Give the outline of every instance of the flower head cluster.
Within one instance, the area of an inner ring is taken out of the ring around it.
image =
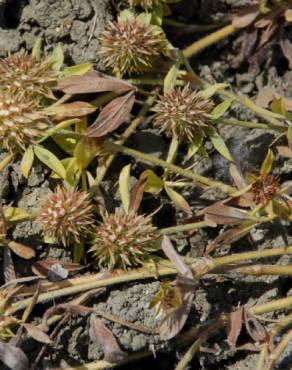
[[[168,137],[176,136],[181,142],[192,142],[194,138],[197,134],[202,134],[204,128],[209,126],[211,122],[211,112],[213,108],[213,104],[211,100],[205,98],[198,92],[192,91],[188,84],[183,88],[173,88],[170,92],[163,96],[160,96],[160,99],[154,108],[155,113],[154,120],[154,125],[158,127],[161,132],[165,132]]]
[[[93,229],[94,225],[94,219],[93,206],[88,198],[88,194],[84,192],[76,190],[68,190],[63,187],[59,186],[48,195],[42,203],[38,213],[38,217],[37,219],[41,226],[44,236],[53,240],[66,246],[75,242],[80,242],[85,237],[89,235]]]
[[[0,60],[0,90],[8,91],[13,94],[22,96],[22,97],[36,101],[46,97],[52,98],[53,94],[52,95],[51,87],[57,82],[57,74],[52,70],[51,65],[48,61],[38,62],[30,55],[25,53],[18,55],[12,55],[6,58]]]
[[[157,249],[157,241],[159,236],[155,227],[152,225],[150,216],[138,215],[133,211],[126,213],[121,208],[117,208],[114,214],[110,214],[106,213],[103,217],[103,221],[97,228],[95,232],[95,237],[90,251],[94,254],[98,262],[99,266],[106,267],[109,269],[116,267],[125,269],[128,267],[141,265],[145,259],[149,254]]]
[[[264,205],[271,199],[274,198],[279,188],[279,183],[276,177],[272,175],[261,175],[259,179],[255,181],[252,185],[251,191],[252,191],[255,203],[259,204],[260,203]]]
[[[9,92],[0,92],[0,149],[3,149],[12,151],[19,150],[23,151],[29,145],[34,143],[36,138],[40,136],[42,132],[50,126],[50,122],[47,115],[43,112],[39,110],[37,105],[33,100],[24,99],[20,94],[14,95]]]
[[[120,16],[116,22],[111,22],[107,28],[102,32],[100,38],[101,46],[100,55],[103,59],[106,68],[111,69],[114,74],[119,76],[143,73],[146,70],[150,69],[160,53],[164,45],[165,38],[159,27],[151,25],[147,20],[148,18],[146,14],[144,19],[142,14],[136,18],[132,13],[127,13],[125,17]]]

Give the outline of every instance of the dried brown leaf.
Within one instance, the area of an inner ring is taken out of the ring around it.
[[[230,64],[232,68],[236,69],[240,67],[240,66],[243,61],[248,59],[252,53],[255,47],[257,40],[258,36],[258,32],[255,28],[251,31],[246,31],[242,41],[240,49],[238,53],[232,60]]]
[[[70,272],[76,272],[81,270],[85,267],[75,263],[69,263],[65,261],[54,259],[48,259],[46,260],[38,261],[33,264],[32,269],[33,273],[39,276],[46,277],[48,273],[53,265],[58,264],[62,265],[64,268]]]
[[[13,241],[9,241],[7,245],[12,251],[20,257],[21,257],[25,259],[30,259],[36,256],[35,250],[27,246]]]
[[[5,283],[7,283],[13,280],[15,280],[16,276],[13,260],[11,254],[11,250],[6,246],[4,246],[3,253],[3,267],[4,273]]]
[[[89,334],[92,341],[97,344],[101,346],[104,354],[104,360],[113,363],[117,363],[121,362],[125,360],[128,355],[120,349],[120,347],[112,333],[103,323],[100,319],[99,319],[93,314],[91,314],[90,319],[90,323]]]
[[[30,337],[31,337],[35,340],[42,343],[48,344],[52,343],[52,341],[47,334],[38,327],[28,323],[24,323],[23,326],[27,331]]]
[[[287,35],[287,37],[284,37],[284,36],[280,38],[280,46],[283,53],[283,54],[287,60],[289,64],[289,67],[291,70],[292,66],[292,44],[289,40]]]
[[[266,47],[270,46],[268,44],[269,41],[273,41],[270,39],[272,39],[276,32],[278,28],[278,26],[276,23],[272,23],[262,33],[259,42],[258,47],[261,48],[265,45]]]
[[[143,198],[144,191],[145,185],[147,181],[147,178],[140,178],[131,189],[130,199],[129,210],[137,211],[140,205]]]
[[[237,28],[244,28],[251,24],[259,15],[260,13],[257,5],[253,5],[244,9],[232,18],[232,25]]]
[[[26,308],[22,316],[23,323],[24,322],[26,322],[30,315],[33,309],[37,302],[40,291],[40,282],[37,283],[36,289],[31,299],[31,301],[29,305]]]
[[[239,224],[248,219],[248,212],[244,210],[226,205],[221,202],[218,202],[206,208],[204,214],[205,212],[205,219],[206,221],[214,223],[215,225],[222,224],[222,225]]]
[[[23,351],[19,348],[9,343],[4,342],[0,340],[0,361],[1,361],[12,370],[25,370],[29,369],[29,362],[27,357]]]
[[[275,91],[269,86],[264,86],[259,92],[255,101],[256,105],[261,106],[259,107],[267,108],[272,101],[274,100],[275,96]]]
[[[239,170],[235,164],[231,164],[229,168],[229,172],[236,186],[239,190],[244,189],[247,185],[247,184],[242,174]]]
[[[259,342],[264,343],[262,342],[267,342],[269,338],[269,336],[266,330],[256,317],[249,313],[245,308],[243,314],[244,318],[244,323],[247,331],[249,335],[255,342]]]
[[[102,92],[111,91],[118,93],[123,93],[131,90],[135,90],[135,87],[128,83],[124,81],[110,77],[104,77],[99,74],[95,71],[92,70],[83,75],[76,75],[67,77],[61,80],[58,85],[57,89],[61,90],[66,93],[71,94],[94,93]]]
[[[242,307],[237,310],[231,313],[230,316],[230,323],[227,337],[229,345],[230,345],[232,350],[234,350],[239,336],[241,332],[243,324],[243,307]]]
[[[292,149],[287,146],[277,146],[277,149],[280,155],[286,158],[292,158]]]
[[[98,117],[93,124],[87,131],[86,135],[89,137],[101,137],[113,131],[119,127],[128,117],[131,111],[135,101],[135,96],[134,91],[131,91],[125,95],[116,98],[109,103],[103,108]]]

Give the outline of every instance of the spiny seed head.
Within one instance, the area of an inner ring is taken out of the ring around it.
[[[31,144],[34,144],[36,139],[41,136],[42,132],[46,130],[50,125],[50,121],[47,115],[39,109],[37,105],[34,101],[26,99],[21,94],[14,95],[0,91],[0,149],[15,151],[16,150],[24,151],[27,146]]]
[[[140,215],[133,211],[126,213],[121,208],[117,208],[114,214],[105,213],[103,216],[103,222],[96,228],[94,241],[90,251],[94,254],[98,262],[99,266],[111,269],[115,267],[125,269],[128,267],[141,265],[145,259],[149,254],[157,249],[157,243],[159,236],[156,228],[152,225],[150,216]]]
[[[173,88],[171,91],[160,98],[154,109],[156,113],[154,117],[154,125],[160,128],[160,132],[165,132],[168,137],[176,136],[181,142],[192,142],[195,136],[202,133],[205,127],[209,126],[211,122],[211,113],[213,106],[212,101],[203,97],[199,92],[192,91],[189,85],[187,85],[183,88]]]
[[[111,69],[114,74],[119,76],[135,74],[140,74],[151,68],[159,55],[165,43],[165,38],[159,27],[148,24],[141,16],[136,17],[131,13],[127,13],[127,17],[119,17],[116,22],[110,22],[109,26],[101,33],[100,40],[101,43],[100,56],[104,58],[104,63],[106,68]]]
[[[57,74],[52,70],[51,65],[48,61],[38,62],[30,55],[25,53],[18,55],[12,55],[6,58],[0,59],[0,90],[9,91],[16,95],[19,93],[27,97],[34,98],[34,100],[40,100],[44,97],[52,98],[53,94],[52,95],[51,87],[57,82]]]
[[[168,2],[167,0],[129,0],[129,5],[132,7],[139,6],[147,10],[150,9],[151,9],[157,6],[162,6]]]
[[[79,243],[85,237],[93,230],[94,222],[93,206],[88,199],[88,194],[82,191],[74,190],[68,190],[61,186],[57,186],[54,192],[51,192],[43,201],[39,210],[37,219],[41,226],[44,236],[53,240],[66,246],[75,242]]]
[[[274,198],[279,188],[279,183],[276,177],[272,175],[261,175],[259,179],[255,182],[252,185],[252,186],[251,190],[254,196],[254,199],[255,203],[259,204],[260,203],[265,205],[270,199]]]

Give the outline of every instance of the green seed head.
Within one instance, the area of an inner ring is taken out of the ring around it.
[[[111,269],[116,267],[125,269],[129,267],[141,265],[145,259],[149,254],[157,249],[157,243],[159,236],[156,228],[152,225],[150,216],[138,215],[133,211],[129,211],[129,213],[125,213],[122,209],[118,208],[114,214],[104,214],[102,223],[96,228],[94,241],[90,251],[94,254],[99,266]]]

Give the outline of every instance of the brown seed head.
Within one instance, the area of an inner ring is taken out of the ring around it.
[[[162,6],[168,2],[167,0],[129,0],[129,4],[131,7],[138,6],[139,6],[147,10],[151,9],[154,7],[158,6]]]
[[[37,219],[42,228],[43,234],[46,238],[51,238],[57,242],[66,246],[75,242],[79,243],[83,239],[93,230],[94,224],[93,206],[88,199],[88,194],[84,192],[76,190],[66,190],[64,187],[58,186],[55,191],[50,193],[41,204]]]
[[[106,213],[103,217],[103,222],[96,228],[95,236],[91,250],[97,259],[99,266],[105,267],[111,269],[115,267],[125,269],[128,267],[141,265],[145,259],[149,254],[157,249],[158,234],[156,228],[152,225],[150,216],[139,215],[132,211],[125,213],[123,209],[117,208],[114,214],[110,214]]]
[[[265,176],[260,176],[260,177],[256,182],[252,184],[252,186],[251,190],[254,195],[254,199],[255,203],[260,204],[258,203],[265,204],[276,195],[277,192],[279,187],[279,183],[276,177],[272,175],[267,175]]]
[[[213,106],[212,101],[201,96],[199,92],[192,91],[188,84],[183,88],[173,88],[170,92],[163,96],[160,96],[160,99],[154,108],[155,113],[154,120],[154,125],[158,127],[161,132],[165,132],[167,136],[171,137],[174,136],[178,137],[183,142],[192,142],[196,134],[201,133],[205,127],[209,126],[211,122],[211,113]]]
[[[23,98],[20,94],[14,95],[0,91],[0,149],[10,150],[13,151],[18,150],[23,151],[29,145],[34,143],[37,138],[41,136],[42,132],[46,130],[50,125],[50,121],[45,112],[39,110],[37,105],[34,101]]]
[[[14,95],[19,94],[32,99],[40,101],[44,97],[52,97],[53,96],[51,88],[57,81],[57,74],[51,69],[51,64],[45,61],[41,62],[36,61],[31,55],[26,53],[18,55],[13,55],[3,59],[0,59],[0,90],[12,92]]]
[[[162,32],[158,31],[156,26],[149,25],[131,15],[131,16],[125,19],[119,18],[117,22],[111,22],[106,30],[102,32],[100,38],[101,46],[100,55],[103,59],[106,68],[111,69],[114,74],[119,76],[135,74],[140,74],[152,67],[155,60],[159,55],[164,44],[165,39]]]

